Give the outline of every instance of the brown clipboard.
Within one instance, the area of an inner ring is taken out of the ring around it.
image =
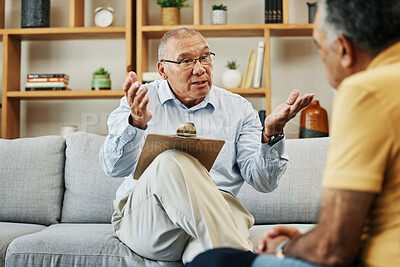
[[[154,134],[148,134],[145,141],[134,175],[134,179],[139,179],[145,170],[158,155],[166,150],[175,149],[188,153],[198,159],[209,172],[218,155],[225,142],[224,140],[207,139],[192,137],[185,137]]]

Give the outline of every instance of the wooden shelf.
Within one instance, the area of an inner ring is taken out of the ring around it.
[[[264,97],[265,95],[265,88],[239,88],[235,89],[225,89],[233,93],[239,94],[243,96],[245,96],[252,97],[250,96],[259,97]]]
[[[81,99],[105,99],[116,98],[120,98],[125,95],[122,90],[103,90],[99,91],[89,90],[73,90],[69,91],[11,91],[7,92],[7,97],[9,98],[23,100],[57,100],[76,99],[74,100]]]
[[[264,37],[264,30],[271,30],[271,36],[312,36],[313,24],[233,24],[229,25],[180,25],[183,26],[190,27],[199,31],[206,37]],[[174,28],[174,26],[152,25],[154,26],[142,26],[141,30],[145,38],[157,39],[161,38],[164,33]]]
[[[5,0],[0,0],[0,39],[3,45],[3,56],[2,103],[1,138],[18,138],[20,135],[21,113],[21,100],[69,100],[92,99],[118,99],[124,95],[123,90],[109,90],[99,91],[83,90],[61,91],[20,91],[22,87],[21,82],[21,53],[23,41],[47,41],[70,40],[107,39],[125,39],[125,69],[136,68],[135,60],[136,48],[135,35],[136,37],[136,25],[134,17],[136,13],[136,8],[135,1],[129,0],[125,0],[125,26],[100,28],[102,27],[84,27],[85,15],[85,0],[69,0],[69,27],[27,28],[8,28],[4,29],[5,16],[4,7]]]
[[[308,36],[308,37],[312,36],[313,28],[314,24],[271,24],[267,27],[270,29],[271,35],[271,36],[280,37],[295,37]]]
[[[125,34],[126,30],[125,27],[110,27],[106,28],[94,27],[53,27],[51,28],[46,28],[12,29],[6,29],[2,30],[3,35],[8,35],[18,39],[19,40],[60,40],[83,39],[121,39],[125,38]]]

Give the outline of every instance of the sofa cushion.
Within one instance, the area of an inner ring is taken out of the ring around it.
[[[65,191],[61,221],[73,223],[110,223],[113,210],[113,202],[117,189],[124,179],[117,179],[108,177],[102,169],[99,159],[99,152],[105,137],[93,134],[78,132],[70,136],[67,140],[65,171]]]
[[[5,259],[6,251],[9,245],[15,238],[32,233],[38,232],[47,227],[41,225],[33,224],[11,223],[4,222],[0,222],[0,266],[5,266]]]
[[[61,267],[80,266],[184,266],[179,262],[163,262],[159,263],[155,261],[144,259],[133,252],[119,240],[113,231],[111,224],[58,224],[51,226],[40,232],[27,236],[23,236],[16,239],[10,244],[6,256],[6,266],[57,266]]]
[[[65,140],[59,136],[42,136],[44,137],[24,138],[13,140],[6,140],[0,139],[0,221],[9,222],[34,223],[48,225],[56,223],[60,218],[64,186]]]
[[[257,240],[261,237],[265,236],[266,232],[271,230],[277,225],[273,224],[265,224],[263,225],[255,225],[250,229],[249,234],[249,238],[253,245],[253,250],[256,251]],[[311,230],[312,229],[317,225],[313,224],[283,224],[286,226],[294,227],[298,229],[301,233],[305,233]]]
[[[316,223],[318,219],[320,209],[321,191],[321,185],[326,161],[329,142],[329,137],[325,138],[301,139],[290,139],[286,140],[286,151],[289,157],[287,169],[281,179],[277,189],[270,193],[261,193],[256,191],[249,184],[244,184],[239,193],[238,198],[255,218],[255,224],[276,223]]]

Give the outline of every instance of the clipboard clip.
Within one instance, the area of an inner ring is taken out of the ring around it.
[[[182,122],[178,129],[177,130],[176,135],[179,137],[196,137],[196,129],[194,123],[190,122]]]

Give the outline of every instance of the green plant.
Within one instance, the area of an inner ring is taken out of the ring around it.
[[[212,6],[212,10],[220,10],[227,11],[227,6],[222,4],[218,5],[214,5]]]
[[[185,7],[189,7],[189,5],[185,4],[188,1],[186,0],[157,0],[157,2],[162,8],[171,7],[180,8]]]
[[[110,73],[107,71],[102,67],[100,67],[100,68],[96,70],[93,74],[96,75],[107,75]]]
[[[238,66],[236,60],[230,60],[232,61],[228,61],[226,67],[229,69],[236,69],[240,66],[239,65]]]

